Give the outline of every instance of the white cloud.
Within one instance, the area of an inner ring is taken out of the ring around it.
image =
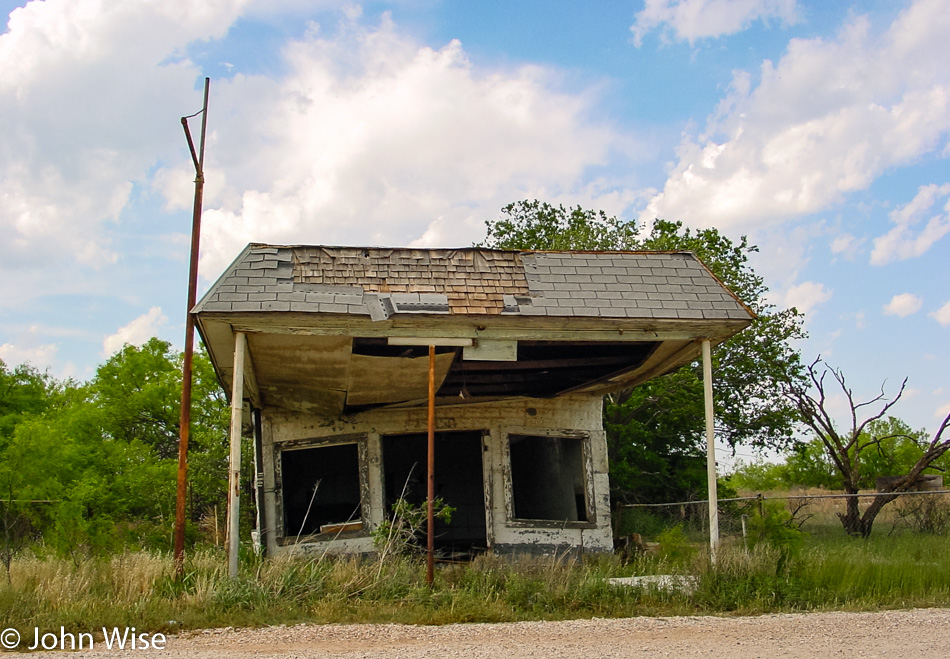
[[[577,194],[592,197],[592,203],[616,202],[609,191],[576,190],[587,167],[607,161],[617,137],[607,128],[592,123],[585,117],[594,100],[593,93],[570,94],[557,91],[559,80],[554,71],[530,65],[511,70],[481,70],[474,67],[456,40],[438,49],[427,48],[402,34],[385,15],[376,28],[348,21],[336,36],[322,37],[314,26],[306,37],[285,46],[286,75],[278,80],[241,75],[215,86],[215,106],[229,109],[214,118],[214,135],[208,143],[206,205],[203,226],[202,274],[216,275],[248,241],[338,244],[468,244],[483,237],[484,218],[497,216],[499,207],[514,199],[539,196],[554,200]],[[190,161],[161,172],[155,181],[169,204],[190,205]]]
[[[789,306],[786,297],[790,289],[798,285],[800,276],[810,261],[810,251],[815,239],[828,233],[824,221],[801,223],[793,227],[771,227],[755,233],[755,242],[760,250],[750,255],[750,264],[756,273],[763,277],[769,283],[770,289],[767,295],[767,301],[782,307]]]
[[[195,40],[221,37],[239,14],[243,0],[213,0],[198,3],[176,0],[151,3],[47,0],[32,2],[11,12],[7,31],[0,35],[0,61],[16,64],[0,67],[0,114],[5,120],[0,152],[0,229],[6,238],[0,244],[0,262],[11,268],[46,266],[50,259],[36,259],[34,254],[55,252],[63,262],[99,267],[115,262],[119,258],[105,229],[119,220],[137,181],[143,181],[156,161],[176,155],[183,141],[177,116],[193,109],[198,69],[182,55],[186,46]]]
[[[829,247],[832,254],[841,256],[850,261],[854,260],[860,247],[864,243],[864,239],[845,232],[839,234],[834,237]]]
[[[938,323],[943,326],[950,326],[950,301],[948,301],[939,309],[929,315],[937,320]]]
[[[653,29],[666,26],[665,35],[671,32],[675,41],[687,41],[691,44],[700,39],[731,34],[741,31],[757,20],[767,22],[772,19],[777,19],[784,24],[798,23],[797,0],[646,0],[645,7],[637,13],[635,22],[631,28],[636,46],[640,48],[644,36]]]
[[[950,403],[939,406],[934,412],[934,418],[941,419],[945,418],[950,412]]]
[[[881,34],[872,33],[870,20],[857,16],[833,39],[794,39],[779,62],[764,61],[757,85],[747,72],[736,72],[730,90],[699,136],[685,135],[679,148],[678,159],[661,191],[649,204],[644,214],[721,228],[758,226],[819,211],[843,199],[848,192],[864,189],[882,172],[944,148],[950,125],[950,69],[939,64],[950,58],[950,15],[942,0],[917,0]]]
[[[483,237],[484,221],[513,199],[541,196],[554,200],[578,198],[593,207],[630,206],[632,196],[613,185],[584,184],[589,168],[631,152],[629,140],[586,116],[597,100],[597,86],[579,93],[560,91],[561,74],[547,67],[475,68],[457,41],[430,49],[403,33],[385,13],[376,26],[353,5],[342,12],[338,27],[310,25],[305,35],[284,46],[279,73],[266,76],[240,74],[212,83],[207,150],[202,275],[215,277],[247,241],[402,244],[468,244]],[[314,10],[314,3],[294,2],[290,9],[269,0],[231,0],[104,3],[91,0],[32,2],[12,13],[8,31],[0,36],[0,60],[18,64],[0,69],[0,112],[5,126],[0,155],[0,273],[31,282],[16,295],[34,298],[96,275],[92,270],[116,263],[129,232],[120,226],[136,193],[177,213],[191,209],[194,174],[177,117],[200,109],[200,68],[185,56],[201,42],[222,38],[239,17]]]
[[[147,313],[140,316],[121,328],[114,334],[107,336],[103,341],[103,348],[101,356],[108,357],[122,348],[125,344],[136,345],[141,345],[157,334],[159,329],[168,319],[163,313],[160,307],[154,306]]]
[[[55,344],[49,344],[26,346],[5,343],[0,346],[0,358],[9,368],[22,364],[28,364],[40,370],[45,370],[51,366],[57,354],[59,347]]]
[[[806,281],[789,288],[784,297],[784,306],[788,308],[795,307],[807,317],[812,311],[832,297],[833,293],[832,289],[827,289],[823,284],[810,281]]]
[[[857,329],[862,330],[866,328],[866,313],[863,311],[859,311],[854,314],[855,321],[855,325]]]
[[[883,310],[886,315],[892,315],[900,317],[905,317],[919,311],[923,304],[922,299],[910,293],[904,293],[893,296],[889,303],[883,306]]]
[[[839,254],[847,252],[852,246],[856,242],[856,238],[852,234],[843,233],[835,237],[830,245],[830,249],[833,254]]]
[[[939,213],[928,218],[925,226],[917,233],[913,227],[923,221],[939,199],[950,197],[950,183],[939,186],[931,184],[920,186],[914,199],[907,204],[896,209],[890,213],[890,219],[896,225],[889,232],[875,239],[870,261],[874,265],[883,265],[893,262],[921,256],[936,242],[950,232],[950,202],[943,205],[944,214]]]

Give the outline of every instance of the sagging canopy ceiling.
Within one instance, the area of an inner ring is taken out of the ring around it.
[[[420,403],[426,399],[428,378],[428,348],[424,346],[390,346],[386,339],[377,337],[307,336],[272,333],[248,333],[248,345],[262,405],[291,409],[327,416],[355,413],[382,406]],[[615,375],[633,371],[644,364],[658,346],[652,342],[594,342],[525,340],[517,342],[515,361],[464,359],[462,348],[440,347],[436,348],[435,375],[438,402],[442,404],[478,401],[518,396],[548,397],[574,390]]]

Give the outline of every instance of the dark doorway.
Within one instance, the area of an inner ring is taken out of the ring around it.
[[[450,525],[437,518],[435,528],[435,547],[444,555],[475,553],[487,549],[486,512],[482,465],[482,431],[467,431],[463,432],[441,432],[435,434],[435,494],[442,497],[446,504],[454,508]],[[401,497],[416,505],[424,505],[426,501],[427,455],[427,435],[423,434],[386,435],[382,439],[384,482],[387,511],[391,510],[393,503]]]
[[[285,537],[319,533],[322,525],[343,523],[361,520],[361,503],[358,444],[352,443],[281,451],[281,472]]]

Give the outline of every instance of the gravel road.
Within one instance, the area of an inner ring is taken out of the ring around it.
[[[166,650],[108,650],[98,641],[93,652],[69,652],[71,658],[86,657],[102,659],[103,655],[145,655],[187,659],[306,658],[343,657],[355,658],[490,657],[494,659],[573,657],[697,656],[748,659],[780,657],[912,657],[922,659],[950,656],[950,609],[920,609],[871,613],[846,613],[842,612],[766,615],[754,617],[703,617],[604,619],[493,624],[459,624],[434,627],[399,625],[304,625],[246,629],[219,629],[191,632],[169,637]],[[30,656],[63,658],[63,653],[43,653]]]

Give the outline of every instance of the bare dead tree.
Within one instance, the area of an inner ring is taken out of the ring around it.
[[[879,394],[867,401],[857,401],[841,370],[828,367],[819,357],[806,368],[808,388],[792,386],[785,394],[797,410],[803,423],[819,438],[841,477],[844,491],[848,494],[858,494],[861,474],[859,457],[865,449],[879,446],[883,441],[907,435],[895,434],[879,436],[868,432],[869,424],[884,417],[903,395],[907,381],[906,377],[895,396],[888,398],[883,385]],[[847,498],[846,513],[837,513],[846,532],[854,536],[869,537],[875,519],[884,506],[896,499],[900,493],[911,490],[917,485],[920,474],[950,449],[950,440],[942,437],[950,421],[949,413],[943,420],[930,442],[923,446],[919,459],[907,473],[883,486],[862,514],[857,496]],[[840,389],[845,396],[850,414],[850,423],[846,429],[840,431],[828,408],[829,385],[825,383],[829,374],[834,382],[830,387]]]

